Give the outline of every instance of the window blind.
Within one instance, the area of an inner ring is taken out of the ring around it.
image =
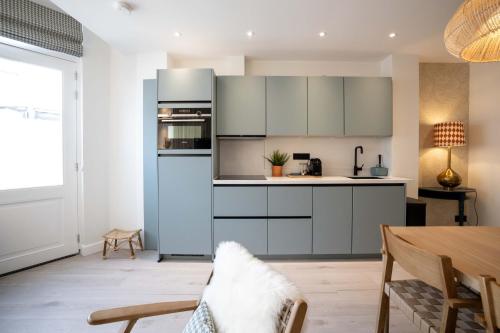
[[[80,57],[84,54],[82,44],[83,40],[82,25],[76,20],[68,15],[27,0],[0,0],[0,36],[12,39],[44,48]]]

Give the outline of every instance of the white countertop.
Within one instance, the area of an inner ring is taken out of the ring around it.
[[[283,177],[266,177],[266,180],[223,180],[213,179],[213,185],[293,185],[300,184],[298,185],[309,184],[313,185],[316,184],[344,184],[348,185],[363,184],[405,184],[411,181],[411,179],[398,177],[381,177],[381,179],[353,179],[341,176],[329,176],[305,178],[293,178],[285,176]]]

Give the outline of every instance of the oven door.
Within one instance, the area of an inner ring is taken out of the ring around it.
[[[175,150],[196,149],[211,150],[211,117],[173,117],[171,118],[163,118],[158,121],[158,150]]]

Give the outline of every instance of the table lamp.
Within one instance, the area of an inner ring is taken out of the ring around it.
[[[464,124],[462,121],[451,121],[435,124],[434,127],[434,147],[446,147],[448,150],[448,161],[447,168],[437,176],[437,182],[446,189],[450,190],[460,185],[462,180],[459,174],[451,168],[451,147],[464,146],[466,143],[465,139]]]

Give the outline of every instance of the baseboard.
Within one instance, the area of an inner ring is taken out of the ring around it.
[[[103,241],[99,241],[94,243],[88,244],[80,244],[80,254],[83,256],[85,256],[97,253],[101,251],[102,251],[103,243]]]

